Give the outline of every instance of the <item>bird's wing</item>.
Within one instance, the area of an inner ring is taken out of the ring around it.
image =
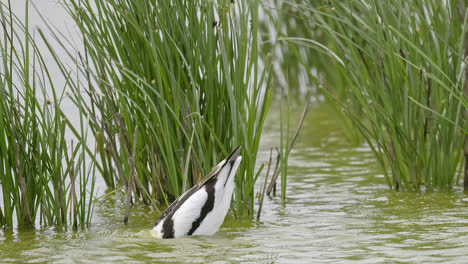
[[[169,206],[157,220],[155,225],[157,225],[167,216],[174,213],[191,195],[197,191],[200,187],[199,185],[196,185],[194,186],[183,194],[173,202],[169,205]]]
[[[193,227],[194,222],[200,217],[201,213],[206,202],[208,198],[208,193],[202,189],[200,189],[194,193],[187,198],[174,213],[172,217],[173,221],[174,228],[174,237],[186,236]]]

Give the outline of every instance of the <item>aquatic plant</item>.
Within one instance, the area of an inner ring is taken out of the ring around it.
[[[383,1],[363,0],[365,1],[330,1],[317,4],[301,1],[288,3],[295,8],[296,12],[307,12],[311,15],[309,21],[316,28],[320,28],[321,33],[319,42],[305,38],[299,41],[313,44],[325,50],[331,66],[324,68],[325,76],[329,76],[323,84],[323,92],[330,99],[338,103],[339,107],[352,121],[353,125],[357,127],[375,154],[378,161],[382,167],[388,183],[393,189],[418,190],[423,184],[426,190],[448,189],[458,182],[459,174],[457,170],[461,161],[464,133],[461,128],[465,127],[465,111],[466,105],[463,93],[463,53],[466,24],[459,14],[459,1],[441,1],[433,0],[421,2],[412,0],[396,1]]]
[[[153,201],[168,203],[176,198],[206,175],[219,161],[237,146],[241,146],[243,159],[236,178],[235,198],[235,211],[239,216],[253,211],[254,184],[259,174],[255,167],[260,137],[272,94],[267,86],[268,70],[258,58],[257,30],[259,1],[215,1],[193,0],[189,1],[71,0],[65,5],[82,33],[86,54],[82,54],[81,62],[83,71],[88,78],[89,87],[85,90],[89,96],[89,105],[80,101],[81,91],[74,91],[75,103],[87,114],[90,128],[95,136],[99,153],[94,157],[109,189],[123,186],[137,198],[148,204],[159,205]]]
[[[327,85],[328,80],[334,80],[334,85],[343,85],[343,78],[339,75],[343,73],[336,70],[335,65],[330,57],[330,49],[326,46],[334,44],[326,41],[327,37],[322,28],[316,25],[313,19],[314,12],[309,8],[301,8],[302,4],[308,7],[309,2],[302,0],[291,0],[287,1],[269,0],[262,2],[261,14],[259,22],[259,30],[262,34],[263,40],[259,55],[266,56],[272,53],[276,55],[272,59],[272,78],[275,85],[275,92],[285,97],[290,95],[294,98],[301,100],[305,98],[321,104],[332,112],[337,112],[334,116],[345,133],[342,133],[350,143],[357,146],[364,142],[358,130],[354,128],[350,120],[339,111],[334,102],[327,101],[320,92],[320,88]],[[322,0],[313,2],[314,8],[319,9],[327,5]]]
[[[45,63],[44,54],[38,47],[38,42],[33,36],[33,32],[28,25],[29,11],[28,1],[26,1],[25,21],[20,21],[11,10],[11,2],[0,4],[1,41],[0,46],[1,61],[0,70],[0,188],[1,186],[0,225],[12,227],[17,225],[29,227],[38,224],[45,226],[50,225],[65,227],[70,225],[74,228],[83,227],[89,223],[91,217],[94,182],[94,177],[88,175],[94,166],[84,163],[84,142],[77,140],[74,146],[66,135],[69,128],[69,123],[61,110],[65,90],[73,81],[68,73],[64,75],[65,81],[64,87],[58,87],[50,70],[51,65]],[[84,132],[81,138],[85,139]]]

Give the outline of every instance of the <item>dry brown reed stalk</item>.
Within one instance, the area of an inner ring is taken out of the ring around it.
[[[287,155],[288,157],[292,150],[296,141],[298,135],[301,129],[306,116],[309,110],[310,102],[310,100],[308,100],[303,112],[297,128],[296,129],[295,134],[289,145]],[[275,170],[271,181],[268,187],[267,191],[267,195],[270,195],[273,189],[276,188],[276,182],[279,175],[281,171],[281,167],[280,165],[278,169],[277,170],[275,166]],[[278,152],[277,165],[277,167],[280,159],[281,161],[281,156]]]
[[[260,198],[259,199],[259,206],[257,212],[257,222],[259,221],[262,209],[264,197],[265,195],[266,187],[268,183],[268,178],[270,173],[270,169],[272,161],[272,149],[270,149],[270,156],[268,164],[267,171],[263,185]]]
[[[135,166],[135,156],[137,141],[138,126],[136,126],[134,132],[133,147],[131,155],[128,151],[128,147],[125,147],[125,149],[129,158],[130,174],[127,189],[127,195],[126,208],[125,213],[124,224],[127,224],[128,222],[130,208],[132,193],[133,186],[134,184],[136,171]]]

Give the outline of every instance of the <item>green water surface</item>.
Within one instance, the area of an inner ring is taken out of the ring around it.
[[[261,221],[238,220],[229,215],[216,235],[167,240],[159,240],[152,237],[149,232],[159,214],[142,205],[137,205],[132,209],[128,227],[123,224],[124,198],[109,195],[99,201],[95,209],[93,223],[88,231],[69,232],[58,232],[53,228],[32,230],[0,229],[0,263],[9,263],[316,263],[320,262],[343,263],[374,263],[378,262],[399,263],[468,263],[468,198],[459,187],[452,192],[438,193],[396,193],[389,190],[372,154],[367,146],[351,147],[345,140],[339,126],[327,113],[323,107],[314,107],[307,118],[304,129],[290,158],[287,204],[283,207],[278,197],[266,199]],[[270,146],[279,145],[279,132],[277,128],[278,113],[272,112],[266,125],[259,162],[267,160]]]

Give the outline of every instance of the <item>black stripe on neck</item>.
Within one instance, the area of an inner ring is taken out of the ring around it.
[[[192,235],[197,229],[201,224],[201,222],[205,219],[209,212],[213,211],[215,200],[215,186],[217,179],[214,179],[209,182],[209,184],[205,185],[205,191],[207,192],[208,196],[206,201],[203,207],[202,208],[200,215],[192,224],[192,226],[188,233],[188,235]]]

